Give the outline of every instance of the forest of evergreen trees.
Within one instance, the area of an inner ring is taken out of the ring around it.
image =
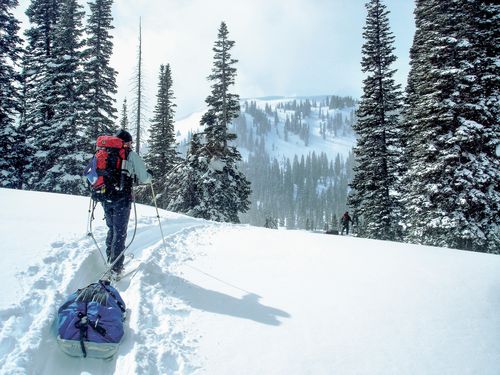
[[[113,132],[116,128],[116,110],[113,96],[116,92],[116,72],[109,64],[113,46],[109,31],[113,28],[111,12],[112,0],[96,0],[89,3],[90,12],[83,26],[85,16],[81,6],[77,0],[42,0],[32,1],[26,11],[29,21],[23,44],[19,35],[19,23],[11,12],[18,4],[16,0],[1,1],[0,15],[2,28],[0,92],[0,137],[2,157],[0,164],[2,178],[0,182],[2,187],[18,188],[79,194],[87,194],[87,189],[81,178],[83,164],[92,156],[97,135]]]
[[[349,155],[345,160],[340,154],[320,152],[316,152],[309,139],[314,130],[319,130],[323,141],[328,138],[353,136],[352,128],[356,103],[353,99],[333,96],[314,99],[296,99],[280,102],[273,107],[267,102],[263,108],[259,108],[255,101],[245,102],[242,107],[242,115],[234,121],[234,128],[237,135],[236,143],[239,148],[247,150],[250,156],[242,164],[242,169],[252,185],[252,192],[250,210],[241,216],[242,222],[261,226],[271,222],[290,229],[324,230],[338,227],[338,217],[345,211],[349,183],[352,178],[353,156]],[[303,142],[300,146],[309,150],[306,155],[302,153],[291,158],[273,156],[276,138],[293,144],[290,134],[295,134]]]
[[[361,66],[365,76],[360,101],[348,97],[310,98],[257,108],[256,102],[244,102],[241,109],[239,95],[231,91],[237,75],[236,60],[230,55],[234,44],[225,23],[221,23],[214,46],[213,68],[208,78],[211,90],[206,99],[207,110],[201,121],[201,130],[190,137],[185,154],[179,154],[174,134],[175,99],[169,63],[160,67],[157,101],[149,132],[147,162],[154,172],[159,204],[165,208],[217,221],[239,222],[293,228],[322,229],[335,224],[336,216],[348,206],[358,220],[356,234],[370,238],[401,241],[485,252],[500,253],[500,77],[498,71],[500,40],[500,6],[489,0],[416,0],[415,5],[416,30],[410,54],[410,70],[405,90],[394,81],[394,37],[389,26],[389,11],[382,0],[368,0]],[[108,63],[113,52],[111,0],[90,0],[87,15],[78,0],[32,0],[26,10],[29,22],[23,36],[13,12],[18,0],[0,0],[0,187],[82,194],[88,193],[80,173],[93,153],[96,137],[128,125],[127,102],[123,103],[122,116],[118,122],[115,98],[117,73]],[[311,152],[303,157],[275,159],[273,138],[307,147],[318,133],[325,141],[337,137],[355,137],[357,141],[353,154],[343,160],[331,154]],[[141,97],[142,51],[139,31],[137,98],[133,99],[137,137],[142,133]],[[151,202],[145,190],[137,192],[140,201]],[[342,109],[359,107],[346,117]],[[246,150],[248,157],[243,161],[239,149]]]
[[[95,151],[95,142],[99,135],[114,134],[118,127],[114,96],[116,92],[116,71],[108,64],[113,53],[111,0],[94,0],[89,3],[89,14],[85,15],[79,0],[32,0],[26,11],[29,20],[24,43],[19,34],[20,26],[12,11],[19,3],[15,0],[0,1],[1,52],[0,69],[0,142],[2,156],[0,160],[0,186],[5,187],[85,195],[89,192],[82,176],[83,169]],[[250,185],[236,165],[242,158],[231,142],[236,136],[228,131],[229,123],[239,115],[239,96],[230,92],[236,76],[235,60],[229,53],[235,42],[229,39],[226,23],[222,22],[213,48],[214,54],[212,74],[208,77],[212,90],[206,101],[208,108],[202,120],[203,130],[195,136],[185,159],[180,158],[175,149],[174,120],[175,109],[170,64],[161,65],[154,117],[151,121],[148,155],[144,155],[148,166],[154,175],[158,201],[162,207],[212,220],[239,222],[238,213],[247,211],[249,204]],[[135,152],[141,153],[143,125],[142,40],[140,27],[135,81],[134,115]],[[129,130],[127,101],[124,101],[119,126]],[[138,201],[150,203],[152,199],[144,189],[137,189]]]
[[[365,237],[390,240],[401,240],[416,243],[485,252],[500,253],[500,156],[497,151],[500,140],[500,79],[498,67],[500,44],[500,5],[492,1],[476,0],[443,1],[437,0],[417,0],[415,12],[416,30],[410,54],[410,70],[405,93],[394,81],[394,36],[390,30],[387,6],[380,0],[371,0],[366,4],[367,12],[362,51],[362,69],[365,74],[357,121],[354,128],[358,136],[357,144],[354,150],[356,162],[349,203],[360,221],[358,233]]]

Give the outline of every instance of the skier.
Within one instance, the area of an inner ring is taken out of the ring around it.
[[[119,195],[115,196],[111,199],[106,199],[102,203],[105,214],[105,218],[108,229],[106,240],[106,251],[109,263],[113,263],[118,256],[124,251],[127,234],[127,229],[133,197],[132,194],[132,187],[135,179],[142,183],[151,183],[152,177],[150,171],[146,169],[145,163],[139,155],[131,149],[132,143],[132,137],[130,133],[122,129],[114,135],[124,141],[124,146],[127,150],[127,157],[125,167],[126,172],[128,172],[124,182],[124,187]],[[113,267],[113,272],[119,275],[123,270],[123,264],[124,258],[123,254]]]
[[[341,233],[341,235],[343,235],[345,230],[347,235],[349,235],[349,222],[353,223],[353,221],[349,215],[348,211],[346,211],[343,215],[341,219],[342,228]]]

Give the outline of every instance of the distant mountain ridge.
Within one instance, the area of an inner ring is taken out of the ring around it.
[[[352,149],[356,141],[352,126],[356,119],[355,113],[357,101],[351,97],[320,95],[299,97],[271,96],[241,100],[241,115],[232,124],[229,130],[237,135],[235,145],[242,156],[241,168],[251,183],[252,187],[251,205],[249,211],[239,216],[243,223],[261,226],[271,223],[289,228],[324,230],[338,226],[338,217],[346,208],[348,186],[352,176],[353,157]],[[177,122],[176,126],[180,143],[179,150],[181,154],[185,155],[193,132],[201,131],[199,123],[203,113],[199,111]]]
[[[345,159],[355,143],[355,136],[351,126],[355,120],[355,112],[357,101],[350,96],[342,97],[333,95],[316,95],[291,97],[274,95],[262,97],[241,99],[241,115],[232,125],[230,131],[235,132],[237,136],[236,144],[244,159],[248,158],[249,153],[255,152],[255,146],[252,141],[258,140],[269,146],[266,151],[273,157],[280,159],[284,156],[293,159],[294,155],[302,156],[314,151],[318,153],[324,152],[334,158],[338,152]],[[192,133],[200,130],[199,124],[203,112],[196,112],[176,122],[176,129],[179,143],[179,150],[184,156]],[[285,140],[285,132],[289,133]],[[307,123],[308,129],[303,128]],[[279,115],[275,118],[274,112]],[[303,141],[307,138],[307,144]],[[342,105],[346,103],[351,105]]]

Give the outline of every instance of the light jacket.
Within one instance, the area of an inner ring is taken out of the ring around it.
[[[149,184],[152,180],[152,176],[147,170],[144,162],[142,158],[134,151],[130,150],[128,154],[127,161],[125,168],[128,171],[130,176],[136,176],[139,182],[143,184]]]

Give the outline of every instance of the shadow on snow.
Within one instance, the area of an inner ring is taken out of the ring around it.
[[[194,284],[189,281],[177,276],[169,274],[165,280],[172,295],[180,299],[193,308],[213,313],[227,315],[255,321],[264,324],[278,326],[282,323],[278,318],[290,318],[290,314],[282,310],[263,305],[259,301],[261,297],[253,293],[249,293],[241,298],[236,298],[226,294],[204,288]]]

